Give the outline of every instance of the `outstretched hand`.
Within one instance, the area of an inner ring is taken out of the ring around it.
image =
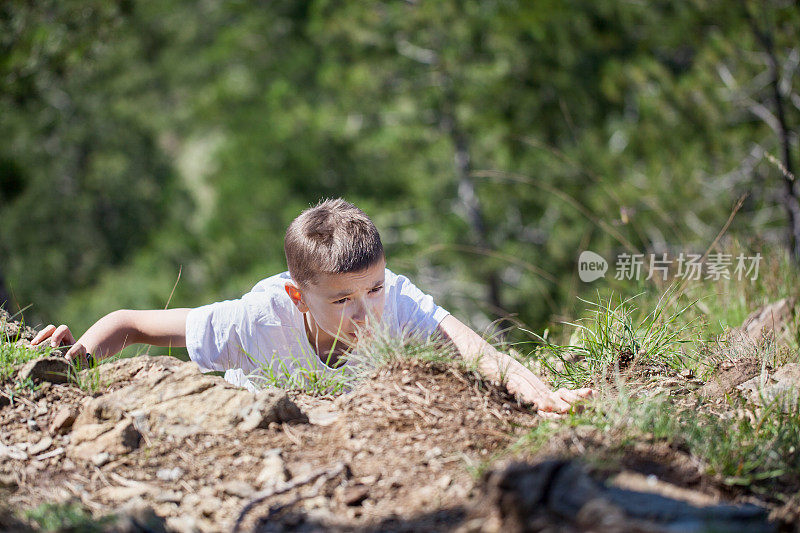
[[[541,395],[539,399],[534,401],[539,412],[561,414],[566,413],[575,408],[575,405],[582,400],[591,398],[595,392],[592,388],[587,388],[573,389],[561,388],[544,395]]]
[[[69,329],[66,325],[55,326],[51,324],[40,331],[31,341],[31,345],[36,346],[44,342],[49,340],[49,345],[54,348],[62,346],[71,346],[64,355],[68,362],[79,361],[84,365],[88,365],[87,355],[88,351],[83,345],[77,342]]]
[[[527,369],[511,377],[508,384],[510,390],[522,401],[536,406],[537,411],[541,414],[551,416],[566,413],[576,408],[576,404],[583,400],[591,398],[596,392],[590,388],[571,389],[563,388],[552,390],[537,377]]]

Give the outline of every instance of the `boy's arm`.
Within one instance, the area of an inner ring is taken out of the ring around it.
[[[478,370],[488,378],[499,381],[504,381],[509,391],[524,401],[536,404],[538,410],[543,411],[566,412],[572,403],[591,396],[593,392],[590,388],[572,390],[564,389],[553,391],[532,372],[520,363],[508,355],[498,351],[467,326],[450,314],[439,323],[439,329],[454,345],[466,362],[477,363]]]
[[[31,341],[35,345],[49,339],[51,346],[72,345],[65,355],[68,360],[79,358],[84,359],[88,352],[98,360],[114,355],[127,346],[138,343],[144,343],[159,346],[185,347],[185,336],[186,318],[190,310],[189,308],[164,310],[121,310],[110,313],[99,320],[93,325],[76,341],[66,325],[57,326],[49,325],[45,328]]]

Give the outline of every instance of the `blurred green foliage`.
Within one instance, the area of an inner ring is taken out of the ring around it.
[[[764,154],[782,159],[765,51],[752,28],[759,28],[772,38],[795,158],[800,108],[797,86],[800,10],[794,2],[616,1],[511,1],[360,2],[304,1],[245,2],[10,0],[0,5],[0,273],[12,310],[32,303],[27,322],[68,322],[79,332],[104,313],[122,307],[164,307],[180,270],[182,274],[169,306],[193,306],[241,294],[261,278],[285,269],[281,242],[286,225],[300,210],[325,196],[345,196],[372,216],[382,233],[392,269],[407,274],[442,303],[479,327],[509,312],[532,328],[571,312],[577,295],[589,288],[578,281],[575,263],[580,250],[591,249],[607,256],[622,251],[706,250],[741,194],[749,194],[729,233],[779,242],[785,230],[780,171]]]

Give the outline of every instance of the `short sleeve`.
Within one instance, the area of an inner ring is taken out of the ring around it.
[[[413,334],[428,337],[435,333],[439,324],[449,313],[443,308],[437,305],[431,296],[426,294],[419,289],[405,276],[397,275],[390,290],[388,296],[393,298],[400,331],[406,334]],[[391,273],[387,272],[387,279]]]
[[[260,321],[259,302],[262,306],[269,303],[252,301],[266,299],[266,295],[260,296],[249,293],[241,299],[218,302],[193,309],[187,314],[186,329],[186,346],[190,359],[198,364],[202,371],[220,371],[236,368],[249,372],[258,367],[252,356],[261,354],[253,354],[254,332],[252,327]]]

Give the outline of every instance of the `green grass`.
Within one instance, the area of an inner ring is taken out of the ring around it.
[[[31,360],[49,355],[53,349],[48,347],[37,349],[16,344],[20,337],[13,338],[9,338],[4,334],[0,332],[0,380],[6,379],[12,376],[16,371],[19,366]]]
[[[39,530],[45,532],[77,531],[89,533],[107,531],[106,527],[114,522],[113,516],[96,519],[80,504],[74,501],[61,503],[44,503],[34,508],[24,512],[25,518],[30,522],[34,523]]]
[[[800,489],[800,413],[796,391],[770,401],[760,400],[758,404],[732,393],[716,404],[689,392],[656,394],[625,380],[636,376],[622,371],[636,365],[647,365],[656,372],[649,378],[656,382],[686,368],[709,380],[723,361],[754,358],[773,368],[798,360],[800,312],[790,324],[787,339],[758,342],[738,338],[735,330],[747,316],[762,305],[795,295],[800,283],[800,271],[781,250],[766,251],[762,259],[763,268],[757,280],[696,281],[664,290],[654,286],[641,288],[633,295],[597,293],[595,301],[581,299],[586,308],[582,317],[565,325],[556,338],[532,334],[540,342],[529,358],[540,365],[556,384],[575,387],[595,384],[600,394],[582,411],[558,420],[541,422],[502,454],[535,455],[544,451],[551,439],[568,443],[580,438],[580,427],[593,428],[600,441],[580,448],[584,460],[607,464],[632,451],[640,443],[664,443],[696,459],[706,475],[720,484],[782,503]],[[615,387],[603,386],[613,378]]]
[[[415,359],[434,362],[443,361],[452,361],[456,358],[453,349],[434,338],[424,339],[394,336],[382,328],[376,328],[371,337],[357,352],[348,355],[349,360],[347,364],[336,370],[326,369],[317,355],[313,353],[291,358],[291,365],[282,360],[276,361],[277,371],[273,366],[250,354],[244,354],[258,369],[247,377],[258,388],[275,387],[300,391],[314,395],[336,395],[350,390],[374,370],[398,360]],[[455,360],[463,362],[459,357]]]
[[[624,393],[613,397],[606,396],[591,403],[587,409],[573,413],[560,420],[544,420],[506,449],[480,464],[473,473],[478,477],[500,458],[521,454],[537,456],[551,440],[573,442],[580,440],[578,428],[592,428],[608,438],[602,442],[593,442],[583,447],[582,460],[606,469],[615,464],[619,458],[639,448],[638,443],[666,443],[694,458],[705,474],[730,487],[739,487],[758,495],[786,502],[800,487],[797,475],[800,470],[800,410],[795,399],[788,397],[779,398],[760,409],[739,400],[730,400],[728,414],[721,414],[700,406],[680,406],[665,394],[646,397],[635,397]],[[564,449],[565,454],[575,453]]]
[[[800,269],[793,262],[784,248],[771,245],[757,245],[750,251],[737,241],[732,241],[719,251],[735,256],[741,253],[749,256],[759,252],[762,257],[757,280],[746,279],[694,280],[687,282],[667,305],[671,313],[694,302],[679,318],[678,324],[694,323],[700,325],[701,341],[712,342],[732,328],[740,326],[746,317],[763,305],[791,296],[797,296],[800,285]],[[654,284],[640,287],[642,297],[637,299],[640,306],[645,309],[655,308],[662,295],[662,289]],[[796,328],[795,335],[789,339],[793,349],[800,348]]]
[[[588,307],[588,315],[573,323],[566,323],[574,329],[566,344],[556,344],[549,339],[529,331],[542,344],[529,356],[538,360],[550,374],[557,385],[578,388],[600,383],[621,369],[638,365],[657,365],[677,370],[696,366],[697,361],[690,349],[697,335],[697,327],[693,320],[681,321],[695,301],[668,314],[667,305],[673,293],[671,289],[664,293],[650,313],[642,313],[634,304],[637,296],[624,299],[620,295],[604,298],[599,295],[596,302],[582,300]]]
[[[596,403],[591,409],[571,416],[561,427],[592,426],[606,434],[614,435],[615,446],[623,449],[636,442],[665,442],[698,458],[704,466],[706,473],[726,485],[747,487],[757,494],[779,495],[781,489],[797,488],[797,474],[800,470],[800,410],[785,398],[777,400],[760,409],[739,400],[731,400],[724,415],[701,406],[678,406],[668,395],[661,394],[651,397],[634,397],[622,394],[615,398]]]
[[[120,359],[122,358],[118,355],[99,361],[93,360],[88,366],[84,366],[80,361],[76,361],[71,367],[69,379],[71,383],[75,384],[82,390],[91,394],[96,393],[108,387],[108,383],[103,380],[100,370],[100,366]]]
[[[9,338],[5,333],[0,333],[0,380],[4,380],[12,377],[19,367],[29,361],[39,358],[49,356],[56,349],[45,344],[35,347],[18,344],[19,334]],[[117,359],[118,358],[110,358],[101,362],[95,362],[88,366],[83,366],[79,361],[72,365],[68,376],[70,381],[86,392],[93,394],[104,388],[107,384],[102,381],[98,366]],[[35,390],[36,386],[28,379],[25,383],[14,383],[14,390],[28,389]],[[60,347],[63,351],[69,347]]]

